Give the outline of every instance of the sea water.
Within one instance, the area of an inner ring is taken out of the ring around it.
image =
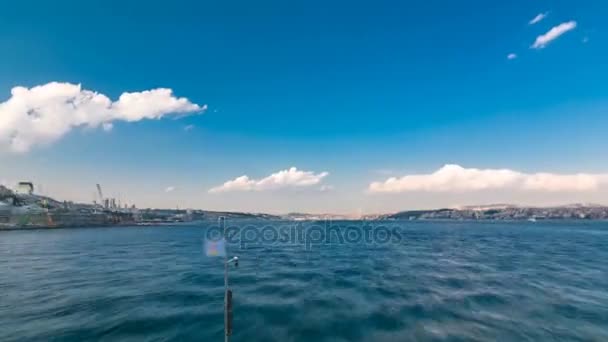
[[[608,341],[608,222],[386,222],[389,241],[382,237],[341,239],[350,227],[377,229],[384,223],[354,222],[328,223],[341,229],[330,240],[314,238],[314,243],[293,239],[293,231],[273,237],[272,229],[294,225],[305,230],[314,223],[253,221],[245,223],[231,222],[235,227],[266,231],[267,239],[229,240],[228,256],[239,255],[239,266],[230,268],[230,281],[234,299],[233,341],[410,341]],[[0,341],[223,341],[223,258],[208,258],[202,248],[213,223],[187,226],[131,227],[0,231]]]

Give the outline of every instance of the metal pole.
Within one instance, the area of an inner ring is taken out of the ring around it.
[[[227,251],[225,251],[224,260],[224,283],[225,287],[224,304],[224,311],[225,333],[225,342],[230,342],[230,335],[229,326],[230,324],[229,319],[228,286],[228,266]],[[220,222],[220,226],[223,230],[224,240],[224,244],[227,241],[226,236],[226,230],[225,219],[223,216],[219,218]],[[225,249],[228,246],[224,245]]]

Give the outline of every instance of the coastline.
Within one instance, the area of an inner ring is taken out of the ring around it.
[[[287,222],[295,224],[321,222],[329,222],[336,225],[343,223],[365,223],[372,224],[376,223],[401,224],[405,223],[410,224],[439,223],[467,223],[478,224],[476,223],[490,224],[494,223],[498,224],[503,223],[511,224],[524,223],[532,225],[578,223],[608,223],[608,219],[582,219],[578,218],[560,219],[544,219],[532,222],[526,219],[451,219],[433,218],[435,219],[418,219],[414,220],[402,219],[380,219],[372,220],[350,219],[330,220],[291,220],[287,219],[265,220],[259,220],[269,223],[283,223]],[[142,224],[130,223],[99,225],[67,225],[45,226],[0,226],[0,232],[7,231],[26,231],[49,230],[84,229],[107,228],[139,228],[141,229],[163,227],[168,228],[191,227],[201,227],[207,224],[212,225],[216,223],[211,220],[207,221],[203,220],[202,221],[182,222],[155,224]],[[251,220],[235,219],[231,221],[246,221],[251,222]]]

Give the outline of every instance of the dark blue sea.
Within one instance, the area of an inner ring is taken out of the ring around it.
[[[386,241],[386,231],[369,242],[352,236],[342,242],[339,235],[327,241],[306,244],[291,240],[270,239],[258,239],[249,244],[229,243],[229,255],[239,255],[240,265],[230,269],[231,285],[234,295],[234,341],[608,341],[608,222],[540,222],[390,222],[390,240]],[[166,227],[131,227],[0,231],[0,341],[223,341],[223,260],[204,256],[203,241],[210,228],[203,223],[199,225]],[[369,225],[364,222],[338,223],[332,225]],[[260,221],[247,224],[260,228],[269,223]]]

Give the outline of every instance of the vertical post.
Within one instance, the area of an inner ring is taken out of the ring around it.
[[[225,287],[224,300],[224,312],[225,334],[225,342],[229,342],[230,338],[231,330],[231,324],[229,314],[229,309],[231,309],[229,302],[232,298],[229,298],[229,291],[228,286],[229,288],[228,277],[228,266],[227,251],[225,251],[224,260],[224,283]],[[222,216],[219,218],[220,222],[220,227],[223,231],[224,243],[227,244],[226,228],[225,221],[225,217]],[[228,246],[224,245],[225,249]]]

